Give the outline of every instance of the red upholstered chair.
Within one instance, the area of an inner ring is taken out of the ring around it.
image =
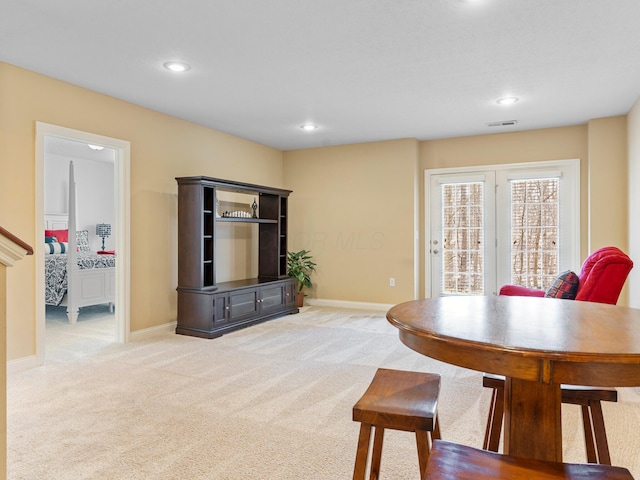
[[[616,304],[627,277],[633,266],[631,259],[618,248],[609,246],[596,250],[585,260],[578,275],[579,281],[575,300],[612,304]],[[617,390],[609,388],[603,388],[562,385],[562,402],[579,405],[582,411],[587,457],[589,463],[611,464],[601,405],[601,401],[617,402]],[[485,374],[482,385],[493,389],[483,448],[488,450],[497,451],[502,427],[504,403],[504,377]],[[500,295],[517,296],[530,296],[545,297],[545,291],[513,285],[505,285],[500,290]]]
[[[589,301],[599,303],[616,304],[627,277],[633,266],[631,259],[618,248],[610,246],[601,248],[593,252],[584,262],[578,275],[579,279],[579,286],[575,300]],[[515,285],[506,285],[500,288],[500,295],[517,296],[535,296],[542,297],[546,294],[544,290],[537,290]]]

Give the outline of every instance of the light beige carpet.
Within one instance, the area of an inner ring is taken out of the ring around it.
[[[443,438],[477,447],[481,446],[490,392],[481,386],[481,373],[443,364],[417,354],[400,343],[396,329],[388,324],[382,313],[305,306],[304,311],[211,340],[206,340],[166,333],[150,340],[121,345],[109,344],[100,334],[80,347],[65,339],[58,347],[50,345],[47,365],[8,378],[8,479],[42,479],[265,479],[316,480],[351,479],[359,425],[351,421],[351,407],[364,391],[378,367],[439,372],[443,378],[439,409]],[[626,466],[640,479],[640,395],[636,389],[621,389],[619,403],[604,405],[613,464]],[[388,480],[419,479],[413,434],[391,431],[387,433],[381,475]],[[563,406],[565,460],[583,462],[585,457],[578,407]],[[71,333],[75,325],[60,325]]]

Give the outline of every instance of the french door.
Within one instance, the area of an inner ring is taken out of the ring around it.
[[[510,283],[545,290],[561,270],[579,268],[579,160],[564,161],[491,167],[484,169],[443,169],[427,171],[425,179],[427,209],[427,287],[426,296],[463,295],[485,295],[497,293],[500,285]]]
[[[431,296],[456,295],[483,295],[494,288],[496,281],[496,269],[491,267],[496,264],[495,233],[495,171],[479,171],[475,172],[431,175],[431,230],[429,250],[431,265]]]

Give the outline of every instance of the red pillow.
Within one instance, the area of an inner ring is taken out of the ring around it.
[[[53,236],[57,237],[58,242],[68,242],[68,230],[45,230],[45,237],[48,237]]]

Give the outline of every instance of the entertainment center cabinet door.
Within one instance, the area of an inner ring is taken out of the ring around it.
[[[193,291],[178,291],[178,319],[176,332],[189,335],[204,336],[210,338],[208,335],[213,330],[214,324],[214,304],[212,295],[209,293],[201,293]]]
[[[277,313],[281,311],[286,302],[285,287],[285,283],[278,283],[274,284],[271,284],[259,287],[259,307],[261,315],[268,315],[273,313]]]
[[[227,293],[221,293],[213,295],[213,308],[214,316],[213,320],[214,328],[220,328],[228,323],[228,313],[230,309],[229,301],[229,297]]]
[[[296,301],[296,293],[295,289],[296,285],[296,282],[293,278],[285,283],[285,306],[290,307],[295,307]]]
[[[258,290],[257,288],[250,288],[227,292],[229,309],[227,318],[230,323],[241,321],[247,319],[255,318],[259,313]]]

